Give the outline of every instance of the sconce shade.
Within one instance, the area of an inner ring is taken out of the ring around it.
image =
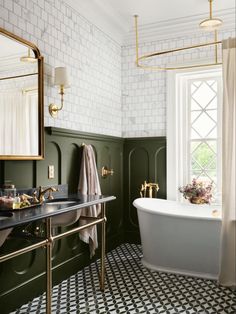
[[[69,84],[69,79],[66,67],[57,67],[55,68],[55,72],[54,85],[57,86],[63,86],[65,88],[69,87],[70,83]]]

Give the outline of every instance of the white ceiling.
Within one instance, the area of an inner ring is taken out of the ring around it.
[[[194,17],[198,16],[200,20],[209,16],[209,4],[208,0],[63,0],[69,5],[78,11],[82,15],[98,27],[120,42],[122,42],[124,37],[133,27],[133,14],[139,14],[139,25],[145,25],[162,22],[163,21],[169,21],[187,17]],[[213,0],[213,15],[221,18],[222,14],[229,13],[235,14],[235,0]]]
[[[179,18],[188,16],[205,14],[209,12],[209,4],[208,0],[98,0],[95,2],[99,3],[103,2],[107,6],[111,6],[121,17],[123,21],[131,20],[130,19],[132,15],[137,14],[140,16],[140,22],[144,24]],[[213,10],[217,11],[225,9],[232,8],[235,6],[235,0],[214,0],[213,3]]]

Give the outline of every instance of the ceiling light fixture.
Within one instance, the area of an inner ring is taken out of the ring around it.
[[[32,49],[28,48],[28,55],[26,56],[22,56],[20,59],[21,62],[24,62],[33,63],[37,61],[37,58],[36,58],[32,56],[31,57],[30,50]]]
[[[212,14],[212,4],[213,0],[209,0],[209,12],[210,10],[209,18],[202,21],[199,25],[201,29],[208,31],[213,31],[218,30],[218,29],[222,24],[223,23],[221,19],[213,17]]]
[[[210,13],[209,18],[202,21],[199,25],[202,30],[209,31],[214,31],[214,39],[212,42],[208,42],[194,45],[175,49],[155,52],[139,56],[139,51],[138,28],[138,15],[134,15],[135,23],[136,47],[136,62],[137,67],[144,69],[157,70],[169,70],[184,69],[210,66],[223,64],[218,59],[218,47],[222,42],[218,40],[218,36],[217,29],[221,26],[223,22],[218,18],[212,18],[212,4],[213,0],[208,0],[210,4]],[[214,53],[214,61],[207,63],[173,67],[174,66],[161,67],[163,66],[155,66],[142,64],[143,61],[154,57],[182,51],[194,49],[199,48],[208,47],[211,46],[215,46]]]

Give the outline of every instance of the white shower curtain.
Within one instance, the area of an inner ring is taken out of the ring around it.
[[[0,155],[38,155],[38,144],[36,140],[38,137],[38,97],[37,92],[22,93],[21,89],[18,91],[0,92],[0,132],[1,136],[0,143]]]
[[[235,125],[236,119],[236,38],[230,38],[227,40],[223,41],[223,84],[224,90],[223,95],[223,118],[222,125],[223,129],[222,140],[222,157],[223,161],[222,166],[222,223],[221,246],[221,260],[219,280],[220,284],[231,287],[236,287],[236,201],[235,203],[236,195],[236,187],[235,183],[236,171],[236,160],[235,156],[236,136],[236,129]]]

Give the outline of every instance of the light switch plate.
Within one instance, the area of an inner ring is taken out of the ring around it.
[[[54,179],[54,165],[49,165],[48,168],[48,178],[50,179]]]

